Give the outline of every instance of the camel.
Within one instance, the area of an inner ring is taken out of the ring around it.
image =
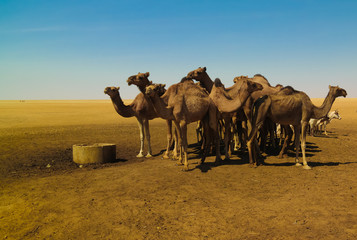
[[[333,111],[328,113],[328,115],[323,117],[324,118],[316,119],[312,118],[309,122],[310,130],[310,135],[315,136],[315,132],[318,132],[320,129],[321,127],[321,133],[322,131],[322,127],[324,127],[324,134],[327,135],[326,126],[328,124],[334,119],[342,120],[340,119],[342,119],[339,114],[337,109]]]
[[[229,149],[230,147],[229,142],[232,137],[230,136],[231,132],[231,122],[232,118],[237,111],[244,105],[246,101],[253,92],[258,91],[263,89],[262,85],[258,83],[252,81],[247,78],[242,79],[236,82],[233,86],[229,88],[225,88],[220,79],[216,78],[213,86],[211,90],[210,97],[213,101],[225,120],[225,157],[228,161],[230,156]]]
[[[139,154],[138,152],[137,157],[144,157],[143,150],[144,152],[144,141],[146,136],[148,147],[148,152],[146,156],[147,158],[152,157],[152,150],[150,140],[149,121],[158,117],[151,103],[146,101],[143,93],[139,93],[130,105],[125,105],[122,100],[119,93],[119,87],[108,87],[104,89],[104,93],[109,95],[112,101],[114,107],[117,113],[121,116],[127,118],[132,117],[136,117],[138,124],[140,132],[140,140],[141,144]],[[164,158],[168,158],[169,152],[169,143],[164,154]],[[162,88],[159,94],[162,95],[166,91]],[[171,123],[167,123],[171,130]]]
[[[163,85],[157,84],[153,84],[146,87],[146,93],[150,98],[158,115],[162,118],[168,120],[172,120],[174,123],[179,136],[178,140],[180,152],[177,164],[181,166],[183,161],[182,154],[184,159],[184,166],[183,170],[188,171],[187,146],[187,124],[201,120],[205,129],[206,127],[212,129],[216,138],[216,163],[219,163],[220,159],[219,146],[216,115],[217,115],[217,109],[205,90],[201,87],[191,81],[184,80],[180,83],[170,86],[165,93],[160,97],[157,91]],[[206,147],[200,163],[203,163],[207,154],[208,148],[208,141],[206,141]],[[208,129],[204,132],[208,135]]]
[[[149,81],[148,77],[150,76],[150,72],[142,73],[139,72],[137,75],[133,75],[128,78],[127,81],[128,85],[136,85],[141,93],[139,94],[143,95],[143,99],[142,102],[151,107],[148,109],[152,115],[154,113],[157,118],[158,116],[153,105],[152,106],[152,102],[149,97],[145,94],[146,88],[148,86],[152,84],[152,81]],[[173,153],[174,160],[177,156],[177,142],[176,131],[174,137],[174,138],[172,136],[172,121],[168,119],[167,124],[167,145],[166,150],[163,156],[163,158],[167,159],[170,158],[169,154],[169,150],[171,146],[172,141],[173,138],[175,143]],[[160,96],[167,90],[163,87],[166,85],[160,84],[158,89],[158,93]]]
[[[274,122],[284,125],[293,125],[295,134],[296,161],[296,166],[301,166],[298,156],[300,143],[300,134],[301,136],[301,147],[303,159],[303,169],[312,169],[307,163],[305,154],[306,144],[306,129],[310,118],[320,118],[326,115],[330,110],[335,99],[341,96],[346,97],[347,91],[337,86],[329,86],[329,92],[322,105],[319,107],[314,106],[309,97],[303,92],[297,91],[290,87],[282,88],[283,94],[279,94],[266,95],[259,99],[254,104],[254,108],[252,122],[252,130],[249,136],[248,143],[249,156],[251,164],[257,165],[254,143],[256,138],[257,132],[262,125],[265,119],[268,117]]]

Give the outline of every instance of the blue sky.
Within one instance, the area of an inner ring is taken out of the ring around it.
[[[0,0],[0,100],[24,99],[109,99],[102,91],[108,86],[120,86],[123,99],[133,99],[139,92],[135,86],[127,86],[126,78],[139,72],[150,72],[150,80],[168,85],[176,83],[191,70],[205,66],[212,79],[219,77],[226,86],[231,86],[234,76],[261,74],[267,77],[272,85],[280,84],[288,85],[305,92],[311,97],[325,97],[328,91],[328,85],[338,85],[346,89],[349,97],[357,97],[357,0],[275,0],[197,1],[193,0],[171,1],[142,1],[130,0],[120,1],[92,0],[81,1]]]

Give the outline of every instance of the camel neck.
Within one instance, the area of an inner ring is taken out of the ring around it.
[[[211,98],[217,107],[220,112],[225,113],[231,113],[235,112],[240,108],[241,108],[248,98],[250,94],[246,91],[240,91],[235,97],[230,99],[226,97],[226,96],[223,91],[223,90],[213,87],[212,91],[210,95]]]
[[[214,84],[213,82],[207,73],[203,73],[203,75],[201,79],[199,80],[203,85],[206,90],[210,93],[212,90],[213,84]]]
[[[146,88],[146,86],[137,86],[140,92],[144,94],[145,94]]]
[[[170,108],[168,108],[168,104],[156,93],[155,94],[153,97],[150,97],[151,100],[155,109],[155,110],[159,117],[160,117],[167,120],[173,120],[172,117],[172,109]]]
[[[112,97],[111,95],[111,99],[114,107],[117,113],[121,116],[126,118],[135,116],[135,112],[134,111],[131,107],[132,106],[125,105],[122,100],[119,94],[116,95]]]
[[[331,108],[333,103],[334,103],[335,99],[335,97],[333,96],[331,91],[329,91],[329,92],[321,106],[319,107],[314,106],[313,113],[312,119],[313,118],[318,119],[323,117],[327,115]]]

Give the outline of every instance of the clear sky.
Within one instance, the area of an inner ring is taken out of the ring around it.
[[[273,84],[292,85],[295,89],[306,92],[310,97],[326,97],[329,85],[338,85],[346,89],[349,97],[357,97],[357,0],[251,0],[213,1],[179,0],[175,1],[125,0],[76,0],[72,1],[60,0],[0,0],[0,100],[23,99],[110,99],[102,92],[106,86],[120,86],[122,98],[132,100],[139,92],[135,86],[128,86],[126,80],[129,76],[142,72],[150,72],[150,80],[157,83],[164,83],[168,86],[177,82],[190,71],[205,66],[212,79],[219,77],[227,87],[232,85],[234,76],[262,74]]]

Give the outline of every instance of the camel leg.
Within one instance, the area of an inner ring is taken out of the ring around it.
[[[174,130],[174,144],[173,155],[173,159],[178,159],[178,137],[179,139],[178,134],[176,128]]]
[[[144,129],[147,142],[148,146],[148,152],[146,156],[147,158],[152,157],[152,152],[150,140],[149,122],[148,118],[143,120],[144,125]]]
[[[167,145],[166,150],[163,156],[164,159],[169,159],[169,154],[172,138],[172,121],[170,120],[165,121],[167,122]]]
[[[241,128],[242,126],[241,139],[240,138],[241,146],[241,150],[243,151],[245,150],[247,146],[248,132],[248,126],[247,121],[242,121],[242,125]]]
[[[299,163],[299,157],[300,141],[300,131],[301,125],[296,125],[296,126],[294,125],[295,138],[295,142],[296,156],[295,160],[296,166],[301,166],[301,163]]]
[[[186,122],[184,122],[180,123],[180,124],[182,136],[182,144],[184,159],[184,166],[183,170],[186,171],[188,171],[189,170],[188,165],[189,165],[188,162],[187,145],[188,147],[187,138],[187,126]]]
[[[196,129],[196,133],[197,143],[201,142],[203,139],[202,129],[202,125],[201,121],[198,121],[197,124]]]
[[[301,147],[303,158],[303,168],[308,170],[312,168],[307,164],[305,152],[306,148],[306,131],[307,123],[305,122],[302,123],[301,132]]]
[[[268,128],[267,120],[265,120],[260,132],[261,137],[260,146],[260,150],[264,153],[266,150],[266,146],[268,131],[267,127]]]
[[[174,121],[176,131],[177,135],[178,143],[178,147],[177,147],[179,151],[179,157],[178,155],[177,165],[183,165],[182,160],[182,133],[179,123],[176,121]]]
[[[255,167],[258,165],[257,156],[258,154],[260,158],[260,150],[259,145],[257,139],[257,135],[259,130],[263,124],[263,121],[261,121],[257,123],[259,124],[253,125],[252,126],[252,130],[250,133],[249,138],[247,143],[249,155],[249,161],[251,166]]]
[[[259,129],[253,127],[252,131],[251,131],[249,139],[247,143],[248,150],[249,154],[249,161],[250,165],[256,167],[257,165],[257,155],[260,150],[259,147],[258,143],[256,139],[256,136]]]
[[[135,157],[144,157],[143,153],[144,145],[144,135],[143,120],[138,118],[137,117],[138,123],[140,134],[140,141],[141,145],[139,154]]]
[[[328,135],[326,130],[326,126],[327,124],[325,120],[323,124],[324,128],[324,134],[327,136]]]
[[[293,134],[291,129],[289,125],[281,125],[281,129],[284,129],[285,133],[285,137],[283,145],[281,150],[278,156],[278,158],[283,158],[283,155],[286,154],[287,147],[290,145],[291,139]]]
[[[212,101],[209,107],[209,125],[211,130],[212,130],[215,141],[216,155],[215,163],[216,165],[220,164],[221,160],[220,145],[220,141],[219,126],[219,122],[217,118],[218,114],[216,107]]]
[[[241,123],[240,121],[236,121],[236,123],[234,125],[235,129],[233,137],[234,137],[234,151],[238,151],[239,149],[239,142],[242,143],[241,139],[242,129]]]
[[[230,143],[231,133],[231,119],[230,117],[226,117],[224,120],[225,124],[225,132],[224,136],[225,150],[225,160],[230,160],[229,141]]]
[[[209,123],[207,118],[206,118],[202,120],[203,136],[203,143],[205,144],[203,149],[202,150],[202,154],[200,162],[200,164],[203,164],[207,156],[210,149],[210,144],[211,140],[210,138]]]

